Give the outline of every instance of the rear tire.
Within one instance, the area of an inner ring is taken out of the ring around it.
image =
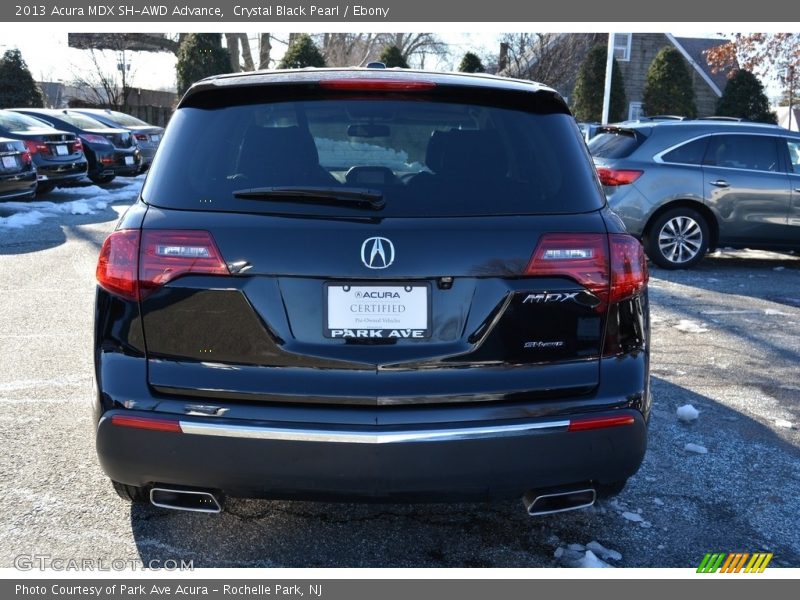
[[[47,183],[42,183],[38,183],[35,195],[40,196],[45,195],[51,192],[56,188],[55,184]]]
[[[145,503],[149,502],[149,494],[147,488],[133,486],[125,484],[112,480],[111,482],[116,493],[124,500],[134,503]]]
[[[709,228],[705,218],[693,209],[686,207],[679,207],[667,211],[660,216],[651,224],[644,237],[644,248],[649,258],[660,267],[671,270],[691,268],[704,258],[709,246]]]

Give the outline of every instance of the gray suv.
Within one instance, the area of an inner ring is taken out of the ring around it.
[[[629,232],[640,238],[650,259],[659,266],[669,269],[688,268],[700,261],[708,250],[718,246],[786,250],[800,248],[800,134],[770,125],[697,120],[677,122],[651,122],[605,127],[588,144],[611,207],[622,219]]]

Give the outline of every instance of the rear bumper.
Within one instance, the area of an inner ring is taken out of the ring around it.
[[[229,419],[182,417],[171,422],[179,423],[180,431],[155,431],[114,424],[113,416],[153,418],[152,411],[111,410],[102,416],[97,429],[97,448],[103,470],[114,480],[141,487],[155,483],[214,489],[231,496],[300,499],[436,501],[516,497],[531,489],[585,483],[610,483],[627,479],[638,470],[646,449],[646,422],[639,410],[630,409],[582,416],[629,416],[630,424],[585,431],[568,431],[569,423],[581,419],[581,414],[570,417],[408,427],[383,427],[333,428],[325,426],[275,424],[264,421],[238,422]]]
[[[0,199],[8,200],[9,199],[34,195],[36,190],[37,182],[36,171],[31,171],[12,175],[0,175]]]
[[[85,160],[65,163],[49,163],[37,164],[38,181],[46,181],[58,184],[75,181],[81,179],[87,174],[88,164]]]

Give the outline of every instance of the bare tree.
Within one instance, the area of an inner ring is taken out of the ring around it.
[[[371,60],[375,59],[380,48],[379,39],[379,34],[371,33],[323,33],[312,37],[322,53],[328,66],[364,66]]]
[[[268,33],[261,33],[259,36],[259,70],[268,69],[270,65],[270,56],[272,47],[271,42],[271,35]]]
[[[241,70],[239,46],[239,40],[240,42],[239,34],[233,33],[225,33],[226,46],[230,57],[231,68],[232,72],[240,72]]]
[[[559,90],[570,88],[574,82],[578,69],[592,47],[607,40],[607,34],[570,34],[548,33],[510,33],[501,35],[500,43],[507,44],[507,62],[503,74],[508,76],[538,81]]]
[[[110,61],[107,53],[113,51],[89,49],[89,58],[92,64],[92,70],[73,68],[74,85],[82,90],[82,97],[74,99],[90,104],[122,111],[126,110],[133,76],[135,72],[131,70],[130,54],[124,47],[114,52],[116,60],[116,70],[106,67]]]
[[[424,68],[425,60],[427,56],[432,55],[439,57],[447,55],[449,50],[447,45],[435,33],[389,33],[387,34],[379,34],[381,42],[383,46],[397,46],[400,50],[403,57],[410,65]]]

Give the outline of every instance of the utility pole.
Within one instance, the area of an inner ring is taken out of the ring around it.
[[[602,124],[607,125],[609,120],[610,110],[610,103],[612,76],[614,56],[614,33],[608,33],[607,59],[606,64],[605,80],[603,104],[602,119]]]

